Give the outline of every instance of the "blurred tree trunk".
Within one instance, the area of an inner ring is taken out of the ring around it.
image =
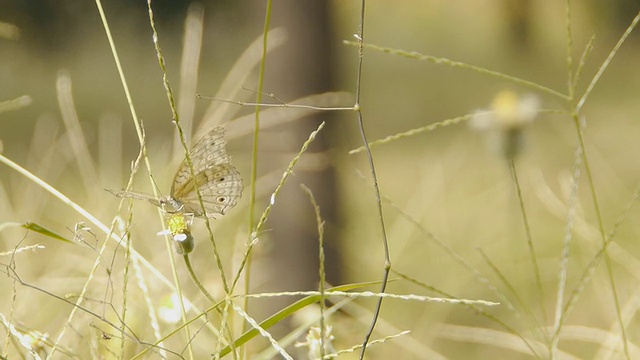
[[[596,18],[604,16],[608,21],[613,32],[618,36],[622,34],[632,22],[633,18],[637,15],[640,10],[640,1],[636,0],[618,0],[609,2],[593,1],[593,17]],[[631,39],[638,39],[637,31],[633,31]]]
[[[530,0],[504,0],[503,13],[504,19],[507,26],[506,30],[512,47],[518,50],[527,50],[531,45],[532,9],[532,4]]]
[[[266,281],[253,291],[278,291],[313,290],[318,288],[319,275],[318,248],[318,234],[314,210],[307,195],[301,190],[299,184],[304,184],[311,189],[319,205],[325,225],[325,248],[327,281],[339,282],[340,267],[335,248],[336,190],[334,170],[328,162],[318,162],[302,157],[277,200],[267,226],[268,231],[262,235],[269,239],[268,263],[255,270]],[[291,101],[303,96],[335,90],[331,85],[332,66],[329,20],[329,2],[322,0],[301,1],[297,0],[281,0],[274,3],[272,28],[285,27],[289,35],[288,44],[268,55],[266,67],[265,92],[274,94],[283,101]],[[328,121],[325,128],[316,139],[307,154],[321,153],[326,150],[332,127],[330,113],[319,113],[315,115],[260,134],[259,174],[263,175],[273,171],[284,171],[287,163],[293,158],[309,135],[324,120]],[[256,1],[256,22],[264,23],[264,1]],[[281,298],[269,312],[280,308],[291,302],[291,298]]]

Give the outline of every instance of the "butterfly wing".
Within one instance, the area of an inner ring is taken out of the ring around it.
[[[229,163],[230,160],[225,151],[226,142],[224,138],[224,128],[220,127],[214,127],[201,139],[192,147],[189,153],[193,166],[195,174],[207,168],[208,165],[213,166],[223,163]],[[174,178],[171,194],[174,195],[174,190],[179,190],[184,184],[188,182],[191,177],[191,172],[185,158],[180,164]]]
[[[242,193],[243,187],[241,176],[235,167],[230,164],[230,158],[225,151],[226,141],[224,137],[224,127],[215,127],[193,146],[189,154],[192,161],[195,176],[192,176],[186,159],[181,163],[175,176],[171,191],[171,197],[183,204],[185,213],[192,213],[197,216],[204,216],[197,195],[196,188],[199,189],[208,217],[217,214],[225,214],[227,210],[235,206]]]
[[[183,204],[185,213],[192,213],[197,216],[203,216],[201,208],[195,188],[198,187],[208,216],[213,216],[216,214],[225,214],[230,209],[236,205],[237,201],[241,196],[243,188],[242,180],[237,169],[230,164],[219,164],[199,172],[180,187],[175,193],[176,199]]]

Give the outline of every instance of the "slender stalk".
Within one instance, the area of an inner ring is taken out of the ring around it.
[[[360,23],[359,31],[356,36],[358,41],[358,62],[357,69],[356,90],[355,94],[356,100],[354,108],[357,114],[358,124],[362,142],[365,149],[366,154],[374,188],[376,199],[376,203],[381,230],[382,238],[382,243],[384,250],[384,265],[382,283],[379,293],[383,295],[386,289],[391,266],[389,250],[382,205],[382,198],[380,192],[372,154],[370,149],[365,131],[362,110],[360,106],[363,62],[364,40],[364,27],[366,0],[362,0],[361,4]],[[382,305],[383,298],[379,296],[371,323],[363,341],[359,359],[364,359],[368,343],[372,335],[379,316]]]

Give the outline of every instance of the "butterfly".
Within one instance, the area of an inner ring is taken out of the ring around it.
[[[243,184],[239,171],[231,164],[231,159],[226,152],[226,141],[224,137],[225,130],[221,127],[214,127],[195,144],[188,153],[193,166],[193,176],[186,159],[182,161],[174,177],[169,195],[158,199],[151,195],[133,192],[106,190],[119,197],[142,199],[147,200],[153,204],[160,207],[168,213],[191,214],[197,217],[213,217],[224,214],[236,205],[242,194]],[[204,207],[204,212],[198,198],[199,191]]]

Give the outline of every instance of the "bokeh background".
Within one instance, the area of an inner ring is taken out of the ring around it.
[[[366,353],[371,359],[502,358],[632,358],[640,356],[638,345],[638,209],[628,209],[640,176],[638,135],[640,106],[639,35],[632,31],[578,113],[585,122],[585,148],[605,234],[624,216],[608,249],[610,260],[591,265],[603,244],[584,161],[579,166],[578,186],[572,183],[578,138],[571,110],[638,12],[640,5],[632,0],[570,2],[571,49],[568,53],[566,8],[563,2],[524,0],[368,2],[364,27],[366,43],[460,61],[520,78],[568,94],[567,55],[573,56],[573,73],[591,38],[593,47],[583,66],[574,102],[508,80],[462,68],[365,49],[360,104],[369,141],[486,109],[505,90],[538,99],[540,114],[522,130],[523,144],[512,166],[465,120],[371,148],[381,189],[393,271],[389,292],[497,301],[500,306],[471,308],[462,305],[386,299],[374,340],[410,329],[411,333],[375,346]],[[1,154],[43,179],[107,225],[117,215],[128,217],[126,208],[118,212],[119,199],[102,190],[124,188],[140,147],[124,93],[98,11],[93,1],[68,3],[0,0],[0,102],[28,96],[31,102],[0,111]],[[370,171],[364,153],[348,154],[362,144],[354,111],[318,111],[302,117],[292,109],[279,109],[263,117],[264,124],[289,115],[295,119],[260,132],[256,213],[261,214],[287,165],[312,130],[323,120],[328,124],[300,162],[277,200],[252,258],[250,292],[312,290],[318,287],[318,236],[313,208],[299,184],[307,184],[315,194],[324,220],[327,281],[334,285],[381,280],[385,258]],[[0,259],[5,266],[12,263],[24,281],[50,294],[17,284],[11,276],[0,280],[0,311],[23,331],[36,330],[55,339],[64,328],[72,306],[52,297],[79,294],[97,258],[101,260],[90,287],[88,307],[114,321],[109,305],[120,306],[125,282],[123,251],[111,246],[98,258],[98,252],[106,237],[84,218],[37,185],[3,164],[0,169],[0,252],[40,243],[46,248]],[[251,115],[254,107],[196,98],[196,93],[215,97],[229,72],[247,75],[223,100],[255,100],[257,69],[235,62],[264,29],[265,3],[260,1],[152,2],[169,80],[176,91],[179,113],[192,136],[209,123],[209,109],[228,105],[233,113],[221,119],[230,132],[228,151],[244,177],[245,195],[236,208],[212,224],[227,273],[237,270],[248,236],[252,139],[234,119]],[[278,98],[264,101],[289,103],[313,94],[336,93],[302,103],[352,107],[357,75],[357,48],[349,44],[360,25],[359,1],[274,1],[271,25],[286,42],[267,54],[264,90]],[[148,155],[160,190],[167,193],[184,149],[178,143],[154,46],[146,2],[115,1],[103,4],[137,113],[144,123]],[[133,245],[162,275],[172,277],[165,241],[157,235],[163,221],[148,203],[136,202],[130,232]],[[61,343],[70,355],[56,353],[55,358],[117,357],[98,318],[84,313],[67,328]],[[373,314],[374,299],[352,301],[330,317],[336,350],[360,344]],[[199,241],[191,259],[204,284],[218,297],[224,296],[203,223],[196,219],[193,233]],[[128,290],[129,325],[144,340],[152,342],[141,291]],[[283,296],[251,301],[250,314],[260,321],[298,298]],[[557,302],[565,304],[577,287],[581,290],[571,311],[567,312],[557,346],[552,345]],[[176,271],[186,294],[201,310],[209,306],[178,260]],[[77,242],[70,245],[10,224],[32,221]],[[167,287],[145,271],[157,308],[171,294]],[[304,320],[303,310],[274,329],[275,336],[283,337]],[[196,359],[213,352],[210,335],[194,336]],[[533,248],[534,264],[511,169],[516,170]],[[564,299],[557,300],[562,259],[569,263]],[[152,192],[146,170],[141,170],[132,186],[139,191]],[[255,338],[246,349],[268,359],[267,342]],[[70,116],[63,90],[68,89],[80,129],[64,123]],[[186,339],[175,336],[166,345],[184,356]],[[184,44],[196,44],[196,63],[185,63]],[[187,24],[202,24],[200,36],[185,37]],[[135,342],[127,342],[125,359],[145,347]],[[573,235],[569,256],[562,256],[566,234]],[[9,341],[0,354],[17,354],[19,347]],[[584,289],[578,284],[586,269],[593,271]],[[295,358],[304,358],[307,351],[288,346]],[[179,326],[174,323],[162,323],[162,335]],[[77,230],[81,222],[91,230]]]

